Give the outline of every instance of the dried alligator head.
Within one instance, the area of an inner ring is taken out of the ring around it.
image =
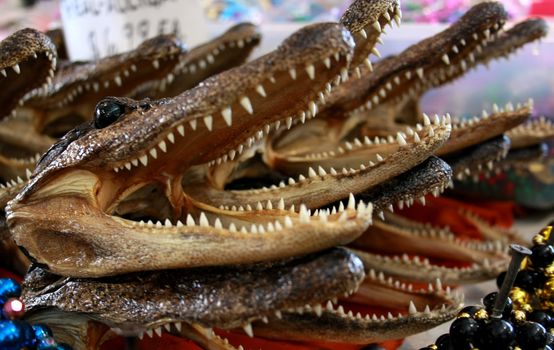
[[[367,227],[371,219],[371,210],[362,204],[329,216],[326,223],[311,218],[305,206],[293,213],[279,209],[267,209],[261,213],[218,209],[187,195],[182,185],[199,168],[241,146],[251,137],[264,130],[264,126],[280,122],[309,108],[318,93],[348,65],[354,45],[348,31],[338,24],[318,24],[304,28],[290,37],[275,51],[250,63],[227,71],[208,79],[198,86],[174,98],[155,101],[137,101],[119,98],[106,98],[97,105],[94,121],[71,131],[43,157],[29,184],[7,207],[7,222],[16,242],[25,248],[32,258],[57,274],[76,276],[103,276],[135,271],[246,263],[271,260],[313,252],[353,240]],[[295,69],[307,75],[295,82],[289,71]],[[334,61],[329,67],[324,63],[329,56]],[[260,94],[258,86],[264,86],[264,94]],[[61,241],[66,248],[60,252]],[[131,213],[121,217],[116,213]],[[154,220],[155,224],[139,219]]]
[[[0,114],[0,120],[12,115],[18,105],[23,101],[23,97],[30,91],[36,88],[44,88],[53,75],[56,64],[56,54],[55,47],[47,36],[33,29],[24,29],[17,32],[0,42],[0,78],[3,88],[0,94],[0,104],[2,107]]]
[[[361,260],[343,248],[334,249],[288,260],[252,265],[134,273],[126,275],[93,279],[66,278],[50,274],[39,268],[33,269],[26,277],[24,285],[24,297],[31,322],[48,323],[53,329],[58,339],[62,339],[79,348],[95,349],[103,342],[116,334],[128,336],[162,335],[162,328],[175,335],[189,338],[210,349],[235,349],[230,344],[225,345],[223,340],[210,334],[213,328],[224,329],[243,328],[247,334],[252,335],[251,321],[283,317],[288,310],[315,310],[322,312],[322,304],[343,294],[352,294],[358,287],[364,276],[364,270]],[[88,303],[75,303],[74,300],[88,300]]]

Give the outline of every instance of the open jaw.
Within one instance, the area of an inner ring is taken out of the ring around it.
[[[449,287],[443,288],[440,280],[426,287],[417,287],[392,278],[377,270],[365,266],[367,275],[357,292],[352,295],[339,298],[337,305],[328,302],[321,312],[314,310],[303,310],[303,312],[283,312],[281,318],[271,317],[267,324],[259,322],[253,323],[254,334],[269,338],[330,343],[366,344],[393,339],[398,339],[430,329],[453,318],[463,306],[463,297],[451,292]]]
[[[472,283],[478,281],[483,281],[493,278],[504,269],[509,259],[507,253],[508,245],[499,241],[467,239],[457,237],[449,228],[437,227],[413,221],[398,215],[387,213],[384,221],[377,220],[364,234],[349,245],[354,248],[375,255],[381,255],[384,260],[401,260],[405,263],[417,262],[415,265],[433,267],[436,273],[444,273],[444,275],[428,276],[426,270],[418,271],[404,272],[397,270],[395,278],[411,281],[429,282],[434,277],[447,278],[449,283],[455,284]],[[473,278],[468,281],[464,278]]]
[[[33,29],[24,29],[17,32],[0,42],[0,80],[3,88],[0,92],[0,106],[2,106],[0,113],[0,120],[14,114],[15,108],[22,102],[24,96],[31,90],[47,86],[53,76],[56,65],[56,56],[55,47],[47,36]]]
[[[345,112],[357,113],[373,109],[389,102],[399,103],[409,97],[418,97],[429,88],[432,81],[447,80],[450,74],[455,74],[457,67],[466,67],[474,58],[475,52],[480,50],[494,35],[502,26],[506,18],[506,13],[501,4],[494,2],[485,2],[473,7],[455,23],[442,32],[417,43],[408,48],[398,55],[381,61],[376,65],[374,71],[362,70],[362,74],[367,79],[358,79],[344,85],[341,89],[349,88],[358,92],[342,102],[340,108]]]
[[[262,320],[267,322],[269,318],[278,318],[288,310],[314,310],[321,313],[326,302],[343,295],[350,295],[357,290],[365,275],[363,264],[353,253],[341,248],[333,249],[293,259],[263,264],[135,273],[127,275],[94,279],[66,278],[50,274],[39,268],[32,269],[26,277],[24,297],[29,317],[34,321],[51,325],[56,333],[74,342],[87,337],[82,337],[92,325],[87,323],[99,322],[107,326],[115,333],[126,336],[161,335],[162,330],[181,336],[187,336],[190,326],[209,335],[213,328],[242,331],[252,336],[251,322]],[[74,303],[75,299],[90,300],[90,303]],[[204,341],[219,341],[209,337]],[[95,344],[94,339],[88,339],[89,343]],[[106,338],[102,333],[99,338]]]
[[[408,170],[427,159],[449,137],[450,129],[448,118],[443,117],[421,126],[411,134],[398,134],[396,139],[386,143],[382,147],[371,142],[357,141],[331,151],[313,156],[282,156],[277,159],[276,145],[272,145],[273,149],[268,151],[266,162],[273,168],[288,174],[289,178],[274,186],[251,190],[220,190],[206,185],[200,190],[190,186],[190,190],[194,197],[227,208],[237,204],[248,204],[253,207],[260,201],[263,205],[269,200],[274,207],[276,202],[283,202],[286,207],[303,203],[310,208],[315,209],[346,197],[350,193],[360,193],[378,185]]]
[[[277,209],[269,209],[261,216],[222,210],[193,200],[184,192],[181,184],[187,171],[196,165],[202,166],[240,147],[251,137],[264,132],[265,127],[305,113],[315,114],[313,98],[348,65],[354,44],[348,31],[338,24],[328,23],[305,27],[291,36],[275,51],[245,65],[229,70],[211,78],[175,98],[156,101],[134,101],[129,99],[109,98],[99,103],[94,121],[70,132],[44,156],[29,184],[9,206],[7,212],[8,222],[16,240],[38,261],[49,266],[51,271],[64,275],[97,276],[158,269],[213,265],[236,264],[277,259],[316,251],[352,240],[369,225],[372,210],[363,203],[327,217],[327,221],[310,219],[310,215],[305,208],[295,213]],[[129,206],[136,206],[132,216],[116,216]],[[58,248],[59,239],[67,243],[63,254]],[[36,227],[32,234],[26,230],[27,224]],[[151,202],[145,207],[140,205],[145,197]],[[47,248],[41,241],[47,236],[50,243]],[[153,220],[155,224],[141,223],[140,219]],[[68,221],[64,214],[71,212],[72,219]],[[56,215],[46,214],[56,207]],[[328,68],[325,62],[329,57],[332,63]],[[79,210],[61,210],[60,206]]]
[[[89,62],[66,63],[60,66],[53,80],[52,84],[46,91],[38,89],[28,95],[21,113],[34,115],[34,125],[37,130],[59,138],[66,132],[80,123],[90,119],[97,101],[106,96],[114,95],[119,96],[128,96],[139,85],[152,80],[164,80],[170,75],[179,63],[180,54],[186,51],[186,47],[174,35],[160,35],[144,42],[134,50],[121,54],[115,55]]]
[[[260,43],[261,37],[258,27],[250,23],[241,23],[232,27],[221,35],[203,44],[193,48],[188,52],[181,55],[180,62],[175,68],[171,75],[160,81],[154,81],[137,88],[132,97],[139,97],[160,98],[178,95],[182,92],[195,86],[208,77],[244,63],[248,58],[255,47]]]

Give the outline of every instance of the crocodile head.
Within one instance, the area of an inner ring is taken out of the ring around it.
[[[305,206],[293,213],[277,208],[267,209],[262,213],[225,210],[198,201],[183,192],[182,182],[214,160],[245,151],[248,139],[292,116],[297,118],[306,113],[315,114],[313,99],[348,65],[354,46],[350,33],[338,24],[316,24],[302,29],[291,36],[275,51],[247,64],[216,75],[173,99],[135,101],[122,98],[106,98],[97,104],[94,120],[75,129],[65,136],[44,155],[29,183],[7,207],[7,221],[16,242],[25,248],[32,258],[58,274],[76,276],[102,276],[129,272],[213,265],[236,264],[277,259],[316,251],[352,240],[366,228],[371,219],[371,210],[363,204],[349,206],[340,212],[329,216],[327,222],[312,220]],[[117,215],[126,212],[132,207],[133,216]],[[325,64],[328,58],[334,62],[329,66]],[[67,249],[58,249],[62,241]]]
[[[0,120],[12,114],[17,106],[22,102],[25,95],[35,88],[45,88],[53,76],[57,58],[55,48],[50,39],[43,34],[33,29],[24,29],[17,32],[0,42],[0,78],[3,88],[0,94],[0,104],[2,107],[0,114]]]

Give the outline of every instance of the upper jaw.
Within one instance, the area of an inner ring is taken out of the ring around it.
[[[36,88],[46,88],[53,77],[57,59],[55,47],[47,36],[33,29],[24,29],[15,33],[4,40],[0,44],[0,80],[5,88],[0,93],[0,104],[3,108],[0,112],[0,120],[5,118],[15,113],[15,109],[19,104],[23,103],[23,97]]]

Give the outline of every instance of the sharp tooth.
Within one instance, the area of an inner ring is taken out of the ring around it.
[[[212,131],[213,121],[213,117],[210,115],[203,117],[204,124],[205,122],[206,128],[210,131]]]
[[[120,86],[122,85],[122,81],[120,76],[116,76],[114,79],[114,81],[116,84],[116,85]]]
[[[309,177],[316,177],[317,175],[313,168],[311,167],[309,167],[308,173]]]
[[[155,334],[157,334],[160,338],[162,335],[162,329],[159,327],[158,327],[154,329]]]
[[[404,138],[401,133],[397,133],[397,141],[400,146],[408,145],[407,144],[407,143],[405,139]]]
[[[204,212],[201,212],[199,220],[200,226],[204,227],[208,227],[209,226],[209,222]]]
[[[377,32],[381,33],[382,31],[382,29],[380,23],[378,21],[374,21],[376,22],[373,22],[372,26]]]
[[[395,15],[394,18],[394,20],[398,27],[400,27],[401,23],[401,16],[397,15]]]
[[[253,328],[252,330],[252,325],[249,323],[243,326],[244,333],[245,332],[249,337],[253,338],[254,337]]]
[[[499,113],[499,108],[497,104],[495,102],[492,107],[493,111],[493,113]]]
[[[381,54],[380,53],[376,47],[373,47],[371,51],[376,57],[381,58]]]
[[[417,313],[417,309],[414,303],[410,299],[409,308],[409,313],[410,315],[415,314]]]
[[[190,214],[188,214],[186,220],[186,222],[185,222],[187,226],[195,226],[196,224],[195,225],[195,220],[193,218]]]
[[[317,106],[314,101],[310,101],[309,106],[310,111],[312,115],[312,117],[316,115],[318,110],[317,111]]]
[[[417,75],[421,78],[419,79],[422,79],[424,78],[424,73],[423,68],[419,67],[421,68],[417,68],[416,71]]]
[[[161,68],[160,67],[159,61],[158,60],[154,60],[152,63],[154,68],[157,69]]]
[[[144,156],[139,157],[139,161],[145,166],[147,166],[148,162],[148,158],[147,155],[142,155]]]
[[[263,97],[267,97],[264,87],[260,84],[256,86],[256,90],[259,95]]]
[[[296,80],[296,69],[294,68],[290,68],[289,71],[289,73],[292,79],[295,80]]]
[[[349,199],[348,203],[347,208],[351,209],[355,209],[355,199],[353,194],[351,192],[349,195]]]
[[[175,143],[175,137],[173,133],[171,131],[167,136],[168,141],[172,143]]]
[[[152,338],[153,337],[153,333],[152,329],[148,329],[147,331],[146,329],[146,335],[147,333],[148,337]]]
[[[423,121],[425,126],[429,126],[431,123],[430,119],[426,113],[424,113],[422,114],[423,118]]]
[[[152,157],[152,158],[157,159],[157,150],[155,148],[151,148],[149,152]]]
[[[327,174],[325,170],[320,166],[318,168],[318,174],[321,176],[325,176]]]
[[[315,79],[315,68],[313,64],[310,64],[306,66],[306,71],[310,79],[313,80]]]
[[[249,98],[245,96],[244,96],[240,99],[240,103],[243,107],[249,114],[253,114],[253,108],[251,102]]]
[[[365,39],[367,39],[367,34],[365,30],[363,29],[362,28],[359,32],[361,36]]]
[[[197,120],[195,119],[192,120],[191,121],[190,119],[189,124],[192,130],[196,130],[197,126]]]
[[[165,141],[161,140],[163,141],[160,141],[158,145],[161,151],[162,150],[165,154],[167,151],[167,149]]]
[[[127,170],[131,170],[131,163],[127,162],[128,163],[124,163],[126,164],[124,165]]]
[[[232,111],[231,107],[227,107],[222,110],[221,111],[222,116],[227,126],[231,126],[232,124]],[[260,84],[259,86],[261,86]]]
[[[177,128],[178,133],[182,136],[186,135],[185,134],[185,130],[183,125],[179,125]]]
[[[367,67],[369,71],[373,71],[373,67],[371,61],[367,57],[364,61],[365,66]]]
[[[21,71],[19,66],[20,65],[16,64],[12,66],[12,69],[16,72],[14,73],[20,74]]]
[[[450,60],[447,54],[444,54],[441,59],[442,59],[442,60],[446,65],[450,65]]]

